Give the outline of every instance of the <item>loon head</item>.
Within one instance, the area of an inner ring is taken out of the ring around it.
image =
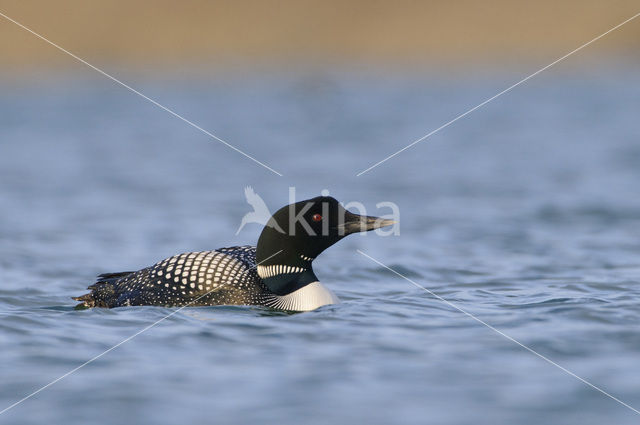
[[[321,196],[284,206],[272,216],[260,235],[257,245],[256,256],[258,273],[270,290],[278,295],[286,295],[310,283],[318,281],[312,269],[312,261],[323,251],[349,234],[368,231],[394,224],[393,220],[355,214],[348,211],[333,197]]]

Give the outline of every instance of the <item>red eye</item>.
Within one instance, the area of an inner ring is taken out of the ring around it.
[[[319,214],[315,214],[312,216],[312,220],[316,222],[318,222],[322,220],[322,216]]]

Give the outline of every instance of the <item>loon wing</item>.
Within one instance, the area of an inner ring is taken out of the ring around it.
[[[132,271],[125,271],[127,272],[108,273],[104,273],[97,276],[98,277],[98,281],[97,282],[108,280],[116,279],[116,280],[136,272]]]
[[[200,305],[222,305],[255,304],[259,295],[264,292],[263,284],[255,269],[255,247],[243,246],[224,248],[214,251],[193,252],[177,255],[166,259],[150,267],[134,272],[110,273],[101,275],[96,283],[90,286],[91,292],[73,299],[81,301],[80,307],[115,307],[131,305],[156,305],[169,306]]]

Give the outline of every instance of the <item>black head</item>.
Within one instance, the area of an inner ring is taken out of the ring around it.
[[[311,263],[320,253],[349,234],[371,230],[393,224],[392,220],[358,215],[347,211],[335,198],[322,196],[288,205],[282,208],[273,215],[261,233],[257,246],[256,259],[259,265],[258,272],[272,291],[281,295],[291,292],[307,284],[317,280],[312,270]]]

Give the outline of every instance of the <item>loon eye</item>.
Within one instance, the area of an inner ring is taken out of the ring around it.
[[[313,221],[318,222],[322,220],[322,215],[315,213],[317,214],[315,214],[311,217]]]

